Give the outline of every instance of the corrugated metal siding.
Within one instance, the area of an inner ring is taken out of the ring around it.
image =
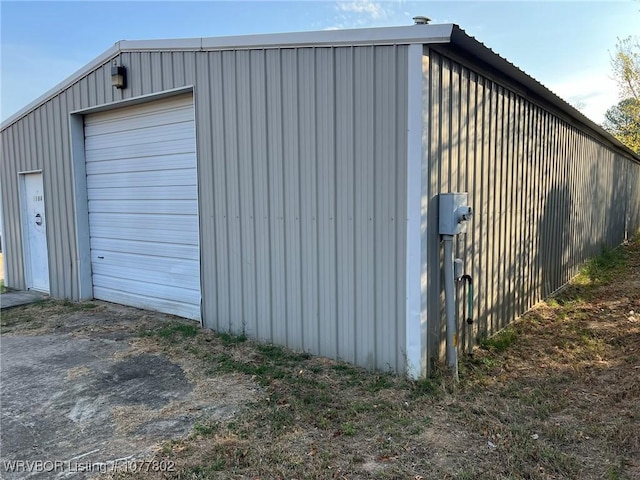
[[[474,279],[475,293],[475,314],[480,335],[495,333],[534,304],[567,282],[585,259],[599,253],[603,246],[614,247],[624,240],[626,231],[635,232],[640,226],[640,165],[614,152],[585,133],[519,94],[430,49],[429,157],[431,178],[428,188],[430,225],[427,237],[429,279],[430,357],[438,357],[444,354],[444,319],[441,309],[442,283],[440,271],[441,257],[437,224],[437,193],[452,191],[468,191],[474,211],[468,234],[459,236],[457,250]]]
[[[206,325],[214,329],[243,332],[252,337],[380,369],[404,370],[404,231],[402,219],[406,217],[406,97],[407,47],[386,46],[252,50],[213,52],[198,57],[196,99],[200,130],[211,134],[199,135],[201,216],[203,243],[203,306]]]
[[[69,126],[69,112],[194,84],[198,157],[203,309],[207,327],[245,333],[251,336],[372,367],[402,371],[404,367],[404,283],[406,186],[407,46],[358,47],[123,53],[118,58],[127,68],[128,89],[112,89],[108,62],[2,132],[2,193],[9,287],[24,288],[17,183],[17,171],[42,169],[46,200],[52,297],[79,298]]]

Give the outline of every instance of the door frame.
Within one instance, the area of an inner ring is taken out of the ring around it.
[[[25,288],[29,290],[33,290],[45,293],[50,295],[50,274],[48,244],[46,236],[46,224],[47,220],[46,207],[46,196],[44,190],[44,184],[43,171],[39,169],[37,170],[22,171],[18,172],[20,207],[20,220],[22,239],[23,260],[25,280]],[[47,263],[48,288],[45,290],[33,287],[33,279],[30,243],[28,239],[29,231],[29,219],[26,210],[27,206],[26,175],[39,174],[43,181],[43,191],[45,214],[45,244]]]

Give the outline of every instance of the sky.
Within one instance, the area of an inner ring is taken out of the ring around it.
[[[610,58],[615,49],[617,38],[640,34],[640,0],[610,1],[452,1],[357,0],[353,1],[145,1],[132,2],[126,1],[0,1],[0,120],[4,120],[55,86],[120,40],[207,37],[249,34],[410,25],[415,15],[426,15],[435,23],[454,23],[572,104],[597,123],[602,123],[605,111],[619,101],[616,85],[611,76]]]

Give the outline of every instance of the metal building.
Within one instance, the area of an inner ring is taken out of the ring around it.
[[[479,335],[495,332],[569,279],[581,262],[605,246],[614,246],[640,227],[640,159],[597,125],[455,25],[418,25],[403,27],[214,38],[119,42],[91,63],[2,124],[1,204],[7,287],[30,288],[73,300],[96,298],[166,312],[201,321],[206,326],[374,368],[421,376],[429,372],[430,359],[442,357],[445,332],[438,202],[440,192],[467,192],[474,211],[465,234],[456,236],[456,250],[475,285],[474,310]]]

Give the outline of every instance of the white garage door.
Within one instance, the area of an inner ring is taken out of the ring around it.
[[[200,320],[200,278],[197,182],[193,99],[190,94],[139,105],[85,116],[85,145],[92,269],[95,298],[173,314],[192,319]]]

